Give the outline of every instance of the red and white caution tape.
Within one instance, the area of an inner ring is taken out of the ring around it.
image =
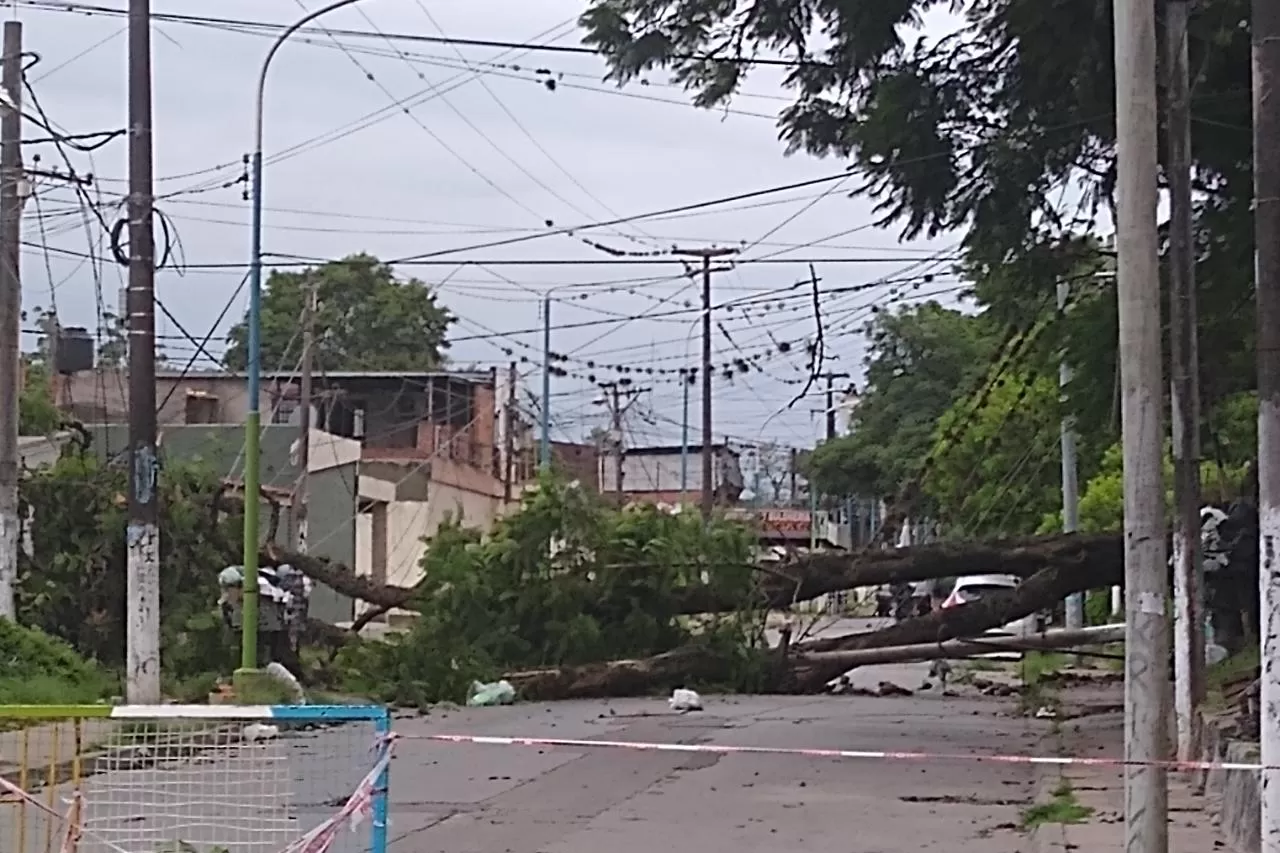
[[[1280,767],[1265,768],[1259,763],[1192,761],[1141,762],[1107,757],[1086,758],[1080,757],[995,755],[977,753],[959,754],[920,752],[823,749],[819,748],[801,749],[794,748],[643,742],[554,738],[453,735],[423,735],[425,739],[452,743],[503,746],[587,748],[662,752],[796,756],[813,758],[905,761],[967,761],[1006,764],[1068,766],[1158,766],[1176,770],[1280,770]]]
[[[382,775],[387,769],[392,758],[396,735],[392,732],[379,740],[378,757],[373,767],[362,779],[354,791],[338,812],[284,849],[281,853],[328,853],[344,826],[356,831],[364,820],[372,816],[376,797],[379,793],[377,786]]]

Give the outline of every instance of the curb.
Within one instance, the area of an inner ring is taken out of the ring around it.
[[[1028,853],[1063,853],[1069,849],[1066,834],[1066,825],[1059,823],[1040,823],[1030,828],[1027,833],[1028,843]],[[1044,802],[1052,798],[1062,779],[1061,769],[1056,767],[1043,767],[1040,773],[1040,777],[1035,785],[1033,803]]]
[[[1027,853],[1065,853],[1069,848],[1066,835],[1066,825],[1058,823],[1038,823],[1027,830]],[[1038,777],[1034,785],[1032,803],[1040,803],[1050,801],[1061,784],[1064,772],[1060,766],[1040,765],[1038,771]],[[1063,745],[1061,732],[1055,729],[1047,733],[1042,741],[1043,746],[1042,753],[1059,754]]]

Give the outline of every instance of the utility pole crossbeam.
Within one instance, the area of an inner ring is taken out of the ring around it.
[[[1149,0],[1129,0],[1114,3],[1116,89],[1117,187],[1116,232],[1122,439],[1124,465],[1125,647],[1125,853],[1168,853],[1168,771],[1162,763],[1169,758],[1168,597],[1162,459],[1164,448],[1161,304],[1157,233],[1158,122],[1157,117],[1155,4]]]
[[[301,554],[308,553],[309,479],[310,451],[310,438],[312,419],[315,319],[318,308],[318,281],[312,281],[308,285],[302,320],[302,352],[298,407],[299,414],[298,479],[295,488],[295,510],[294,514],[296,549]]]
[[[737,253],[736,249],[711,247],[702,248],[674,249],[671,254],[702,259],[702,356],[701,360],[702,400],[701,497],[701,512],[704,521],[709,521],[713,512],[715,499],[713,469],[714,460],[713,443],[712,378],[712,340],[711,263],[714,258],[727,257]]]
[[[19,189],[23,176],[21,148],[22,119],[20,112],[22,89],[22,24],[17,21],[5,21],[3,29],[3,56],[0,83],[16,109],[4,109],[0,114],[0,617],[16,621],[16,591],[20,540],[19,497],[19,406],[22,377],[20,346],[21,320],[21,199]]]
[[[1200,407],[1198,373],[1199,366],[1191,173],[1191,123],[1188,58],[1188,17],[1190,0],[1170,0],[1164,5],[1167,88],[1167,176],[1170,200],[1169,294],[1171,443],[1173,452],[1175,517],[1171,541],[1173,558],[1175,707],[1177,758],[1188,761],[1199,758],[1197,713],[1204,696],[1205,638],[1204,632],[1203,573],[1200,551]]]
[[[1074,419],[1064,413],[1060,427],[1063,532],[1072,533],[1077,531],[1079,524],[1078,462]],[[1084,626],[1084,594],[1076,593],[1067,597],[1065,612],[1067,630],[1081,630]],[[1072,372],[1064,357],[1059,366],[1059,383],[1061,398],[1065,404],[1065,390],[1072,377]],[[1060,281],[1057,286],[1057,307],[1060,317],[1065,312],[1069,296],[1069,284],[1065,281]]]
[[[1261,671],[1260,688],[1260,740],[1261,744],[1260,853],[1280,853],[1280,777],[1274,769],[1280,762],[1280,715],[1274,713],[1280,699],[1280,591],[1280,99],[1280,5],[1272,0],[1254,0],[1252,10],[1254,191],[1258,396],[1258,474]]]
[[[158,524],[158,484],[159,464],[156,442],[155,334],[155,258],[153,228],[153,186],[150,0],[130,0],[128,8],[129,84],[129,194],[128,198],[129,258],[127,296],[129,355],[129,444],[131,461],[127,535],[126,699],[130,704],[151,704],[160,702],[160,617],[159,606],[160,536]],[[247,496],[246,503],[253,502],[256,496]]]

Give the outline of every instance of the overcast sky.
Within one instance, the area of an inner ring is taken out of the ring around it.
[[[545,219],[566,226],[667,209],[838,173],[842,163],[784,154],[773,117],[787,101],[775,74],[758,73],[729,112],[701,112],[659,75],[621,91],[603,80],[603,64],[592,57],[383,40],[375,31],[573,45],[581,0],[368,0],[322,19],[328,27],[374,32],[373,37],[299,37],[281,50],[269,76],[265,129],[264,250],[277,257],[334,258],[362,250],[389,260],[545,231]],[[810,258],[820,279],[828,369],[859,373],[863,354],[858,333],[873,305],[930,295],[952,302],[959,284],[933,256],[955,240],[900,245],[896,232],[873,229],[868,203],[846,197],[853,182],[820,185],[583,234],[618,250],[645,251],[677,244],[739,246],[744,259],[796,259],[795,263],[749,264],[715,275],[715,303],[746,299],[747,305],[717,313],[716,363],[793,345],[730,383],[716,380],[716,438],[810,446],[818,430],[817,394],[785,410],[804,380],[804,341],[816,331],[807,286],[769,296],[809,277]],[[696,312],[670,315],[699,299],[678,263],[619,264],[572,236],[544,236],[522,244],[447,255],[440,266],[401,265],[397,272],[440,285],[443,301],[459,316],[451,358],[458,364],[500,365],[527,355],[528,387],[538,389],[538,293],[558,285],[553,349],[572,355],[563,366],[578,375],[554,380],[555,436],[576,440],[605,420],[585,377],[614,378],[607,365],[676,369],[697,363]],[[251,148],[253,84],[270,36],[164,22],[154,28],[155,169],[160,209],[176,224],[189,270],[159,272],[157,295],[190,333],[202,338],[242,279],[249,250],[248,205],[242,198],[241,157]],[[28,76],[51,120],[71,134],[124,127],[126,116],[126,45],[122,17],[22,8],[26,49],[42,56]],[[87,234],[71,191],[41,182],[40,209],[28,202],[25,222],[24,307],[56,305],[63,325],[97,326],[97,288],[109,310],[115,308],[122,270],[108,265],[100,278],[80,256],[102,231],[92,223]],[[673,377],[643,374],[635,384],[653,389],[633,410],[628,426],[633,444],[680,440],[681,387]],[[154,11],[289,23],[320,0],[154,1]],[[74,154],[77,169],[95,174],[110,220],[126,186],[126,144],[119,139],[91,156]],[[181,366],[195,349],[162,317],[159,325],[168,357]],[[47,145],[26,145],[27,164],[63,168],[57,150]],[[941,272],[937,280],[847,291],[851,285]],[[574,266],[502,266],[495,260],[577,259]],[[218,332],[241,318],[245,300],[241,295]],[[694,441],[700,436],[697,393],[690,408]],[[540,69],[553,71],[559,84],[549,92]],[[647,312],[669,316],[615,322]],[[97,0],[123,10],[124,0]]]

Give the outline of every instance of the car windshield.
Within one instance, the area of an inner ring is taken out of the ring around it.
[[[1014,585],[998,584],[973,584],[960,586],[956,591],[957,598],[966,603],[975,601],[994,592],[1014,590]]]

